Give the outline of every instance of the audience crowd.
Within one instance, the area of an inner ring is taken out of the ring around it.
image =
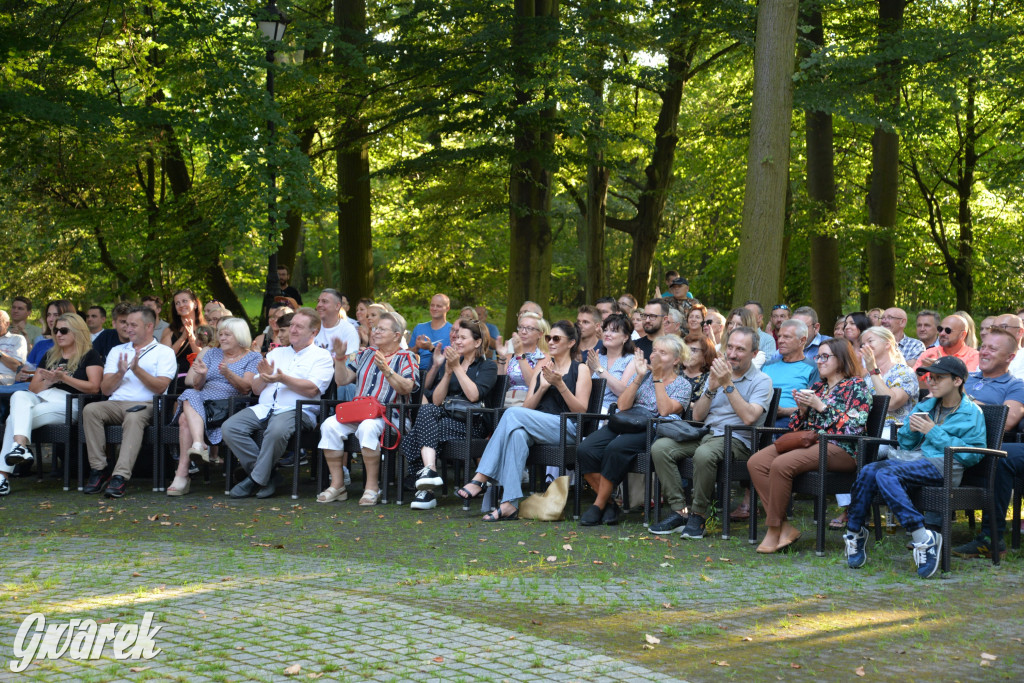
[[[383,449],[401,452],[415,509],[433,509],[443,481],[439,462],[448,443],[466,439],[488,439],[469,481],[454,491],[463,500],[486,498],[484,522],[517,519],[531,446],[558,446],[564,429],[574,442],[580,422],[562,416],[599,408],[608,417],[581,440],[574,475],[591,486],[597,499],[581,516],[581,525],[618,524],[624,513],[615,496],[647,449],[670,515],[651,525],[650,532],[700,540],[712,513],[719,468],[727,454],[745,461],[767,516],[767,531],[756,551],[770,554],[791,546],[802,534],[788,519],[794,477],[818,468],[820,435],[863,435],[875,396],[889,398],[885,423],[899,438],[858,471],[851,441],[828,441],[827,470],[857,474],[853,489],[838,500],[845,510],[831,525],[845,531],[846,561],[853,569],[866,563],[865,518],[878,495],[910,534],[916,572],[925,579],[935,572],[944,540],[932,512],[915,510],[908,489],[942,482],[945,447],[987,445],[981,404],[1007,405],[1006,438],[996,473],[996,511],[1006,511],[1016,478],[1024,477],[1024,444],[1016,437],[1024,411],[1024,310],[985,318],[978,327],[968,313],[917,312],[915,337],[907,336],[908,312],[896,307],[840,315],[828,337],[814,308],[752,301],[724,313],[700,302],[677,271],[666,274],[665,291],[642,303],[629,293],[578,307],[575,319],[548,323],[542,305],[527,300],[519,310],[517,327],[506,341],[488,320],[486,308],[467,306],[450,322],[450,299],[439,292],[429,300],[429,319],[412,327],[390,305],[361,298],[351,320],[348,297],[332,288],[320,291],[314,308],[304,307],[285,267],[278,271],[284,293],[270,308],[267,326],[253,340],[247,323],[215,300],[205,305],[191,289],[174,291],[168,322],[159,296],[143,297],[139,306],[121,301],[111,311],[94,304],[80,317],[69,299],[48,301],[35,326],[30,299],[17,296],[0,316],[0,417],[6,418],[0,464],[0,496],[11,493],[11,478],[39,457],[30,440],[36,428],[81,419],[88,467],[83,493],[124,497],[154,412],[154,396],[170,394],[178,437],[175,471],[166,495],[185,496],[201,463],[223,463],[217,451],[223,441],[241,468],[231,498],[275,496],[281,463],[303,454],[289,452],[296,425],[316,431],[331,480],[315,501],[326,504],[348,499],[350,453],[361,456],[366,481],[359,505],[373,506],[381,499]],[[992,539],[987,510],[981,534],[953,551],[967,558],[1005,552],[1005,519],[996,519]],[[754,428],[768,426],[787,436],[755,452]],[[981,456],[956,453],[954,484]],[[743,520],[752,514],[749,491],[730,517]],[[112,462],[107,426],[121,426],[118,450]],[[331,398],[331,416],[318,426],[319,398]],[[775,389],[781,392],[773,423],[765,426]],[[683,419],[703,430],[668,429]],[[496,391],[504,411],[488,414]],[[591,402],[593,379],[604,388]],[[656,421],[653,444],[644,425]],[[548,467],[548,481],[562,472]],[[296,421],[297,401],[306,401]]]

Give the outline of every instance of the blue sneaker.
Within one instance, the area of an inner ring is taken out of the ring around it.
[[[861,528],[859,532],[855,533],[848,531],[844,534],[843,538],[846,544],[846,553],[847,563],[849,567],[854,569],[862,567],[866,562],[867,557],[866,552],[866,542],[868,535],[866,529]]]
[[[928,542],[916,544],[914,545],[913,556],[914,561],[917,566],[917,572],[920,578],[928,578],[932,576],[938,568],[940,561],[940,556],[942,545],[942,537],[940,533],[929,530],[930,538]]]

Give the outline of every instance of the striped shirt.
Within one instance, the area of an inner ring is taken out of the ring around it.
[[[398,395],[396,390],[374,363],[374,358],[377,348],[372,346],[360,351],[356,358],[356,365],[348,364],[349,369],[356,373],[356,396],[370,396],[375,398],[382,404],[394,402]],[[415,392],[419,384],[419,359],[412,351],[400,349],[387,360],[388,365],[394,372],[407,379],[412,379],[414,383],[412,391]]]

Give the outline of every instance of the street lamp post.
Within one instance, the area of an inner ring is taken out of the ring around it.
[[[274,74],[275,46],[282,40],[289,21],[278,8],[275,0],[269,0],[268,4],[263,8],[257,21],[258,27],[268,43],[266,56],[267,64],[266,88],[273,106],[274,101]],[[270,147],[273,143],[277,126],[271,117],[266,122],[268,137],[264,147],[268,160],[270,195],[268,201],[268,216],[269,234],[276,235],[276,169],[270,159]],[[282,294],[278,272],[276,248],[269,255],[265,294],[260,319],[260,328],[266,326],[269,314],[269,308],[275,297]]]

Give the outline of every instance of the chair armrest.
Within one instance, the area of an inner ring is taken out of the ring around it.
[[[768,434],[783,434],[788,433],[792,430],[786,428],[772,427],[761,426],[755,428],[759,433]]]

